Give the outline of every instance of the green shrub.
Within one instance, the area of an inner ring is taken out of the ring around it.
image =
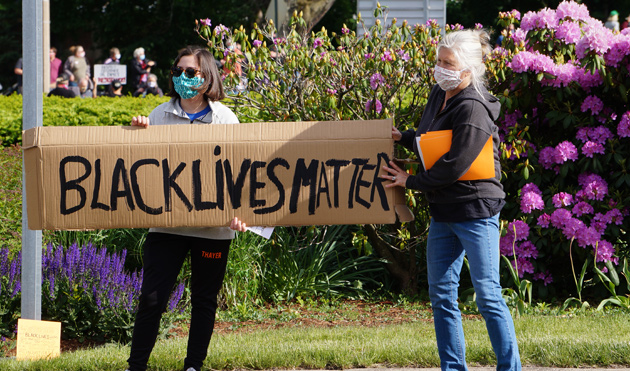
[[[21,247],[22,198],[22,155],[19,147],[13,146],[10,147],[0,148],[0,247],[5,247],[14,252],[18,251]]]
[[[129,125],[133,116],[140,115],[148,115],[155,107],[164,102],[168,101],[169,97],[148,96],[144,98],[135,98],[129,96],[118,98],[101,97],[94,99],[71,99],[59,97],[43,97],[43,126],[77,126],[81,125],[98,126]],[[5,146],[21,143],[22,119],[22,97],[16,94],[9,96],[0,96],[0,114],[3,119],[0,125],[0,142]]]

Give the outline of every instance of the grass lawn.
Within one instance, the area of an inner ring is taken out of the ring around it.
[[[340,369],[381,365],[392,367],[438,367],[439,363],[430,312],[425,305],[407,305],[403,307],[385,303],[365,305],[359,302],[346,303],[309,309],[297,305],[268,308],[259,313],[249,313],[249,319],[241,313],[221,312],[205,365],[206,369]],[[612,310],[605,313],[601,312],[529,314],[514,320],[523,364],[552,367],[593,367],[630,366],[630,313]],[[56,359],[27,362],[8,359],[0,361],[0,370],[105,370],[125,370],[129,346],[109,344],[92,348],[66,352]],[[478,315],[465,315],[464,324],[468,347],[467,357],[470,366],[494,366],[494,357],[483,321]],[[170,338],[159,340],[150,360],[149,370],[181,370],[186,350],[185,325]]]

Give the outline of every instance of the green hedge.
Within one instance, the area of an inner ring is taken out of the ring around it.
[[[98,126],[129,125],[133,116],[138,115],[148,115],[155,107],[164,102],[168,101],[168,97],[149,96],[145,98],[134,98],[130,96],[119,98],[100,97],[93,99],[86,99],[54,97],[43,97],[43,126],[72,126],[85,125]],[[9,96],[0,96],[0,116],[2,120],[0,124],[0,142],[4,146],[8,146],[21,143],[22,121],[22,96],[16,94]]]

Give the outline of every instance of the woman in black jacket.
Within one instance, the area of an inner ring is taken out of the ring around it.
[[[433,74],[437,82],[432,90],[418,128],[401,133],[396,128],[392,128],[392,136],[397,143],[414,150],[419,159],[418,137],[428,132],[444,130],[452,136],[450,147],[435,163],[413,176],[392,163],[384,168],[388,174],[381,177],[392,181],[387,187],[399,186],[421,191],[429,202],[431,221],[427,243],[427,272],[438,348],[442,370],[467,370],[465,355],[465,344],[460,311],[457,304],[460,274],[465,254],[468,260],[478,308],[485,320],[490,339],[497,359],[497,370],[521,370],[521,365],[513,322],[501,292],[499,269],[500,256],[499,247],[499,213],[503,206],[505,194],[500,182],[499,143],[498,129],[494,124],[500,113],[500,102],[486,90],[484,57],[490,51],[489,38],[486,32],[478,30],[467,30],[448,33],[438,45],[437,63]],[[481,166],[490,175],[479,177],[471,176],[469,170],[484,148],[492,142],[492,152]]]

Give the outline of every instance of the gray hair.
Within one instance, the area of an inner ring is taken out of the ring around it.
[[[135,58],[139,58],[137,57],[141,55],[146,53],[145,52],[144,48],[140,47],[136,49],[135,49],[133,53],[133,57]]]
[[[485,56],[491,52],[489,34],[483,30],[468,30],[454,31],[446,34],[438,45],[437,50],[438,54],[441,48],[449,49],[453,53],[461,68],[470,71],[471,75],[471,82],[476,91],[480,94],[483,99],[482,88],[486,86],[486,76],[485,78],[486,67],[484,61]]]

